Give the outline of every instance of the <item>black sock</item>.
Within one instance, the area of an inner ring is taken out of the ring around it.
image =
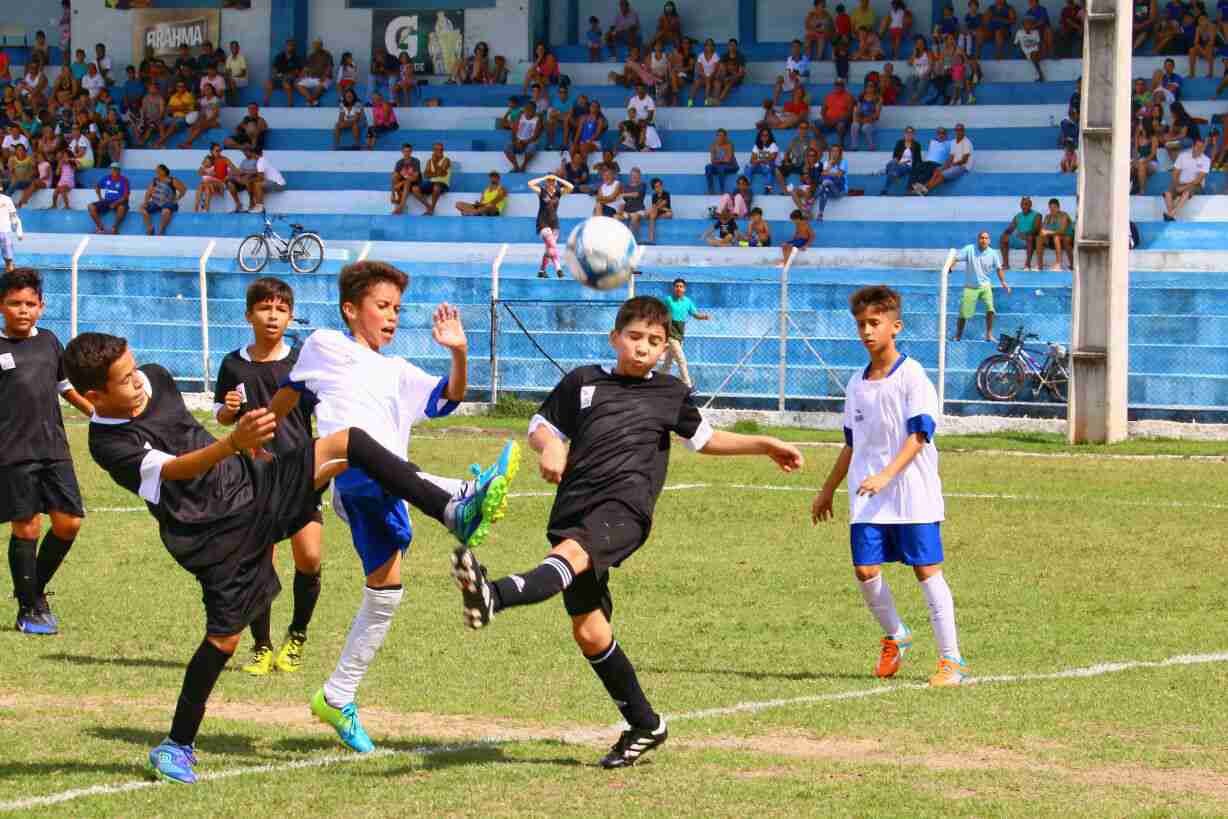
[[[296,570],[293,585],[293,618],[288,631],[305,634],[321,592],[321,576],[319,572],[315,574],[306,574]]]
[[[407,501],[413,506],[446,526],[445,514],[452,497],[450,493],[420,476],[418,467],[394,455],[361,429],[351,428],[349,432],[347,458],[350,467],[359,468],[391,494]]]
[[[215,684],[231,655],[222,651],[206,639],[201,644],[188,664],[169,735],[170,740],[182,745],[193,745],[205,713],[207,701]]]
[[[57,536],[50,529],[44,537],[38,550],[36,563],[37,569],[37,593],[42,593],[53,577],[71,548],[73,543],[73,539],[65,540]]]
[[[515,606],[534,604],[550,598],[570,586],[575,576],[574,571],[568,561],[561,556],[552,554],[546,557],[537,567],[522,575],[513,575],[494,581],[496,611]]]
[[[37,540],[20,538],[14,535],[10,537],[9,550],[9,562],[15,595],[21,607],[29,607],[33,605],[37,592],[37,571],[36,556]]]
[[[639,684],[634,668],[615,640],[609,648],[595,656],[586,656],[591,666],[604,685],[626,722],[632,727],[653,730],[660,726],[660,719],[647,700]]]
[[[271,605],[263,610],[250,624],[250,631],[256,646],[272,648],[271,635]]]

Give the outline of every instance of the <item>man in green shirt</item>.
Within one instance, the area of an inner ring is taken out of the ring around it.
[[[681,380],[689,386],[693,386],[682,347],[686,321],[692,317],[698,320],[709,320],[710,314],[699,313],[693,301],[686,295],[687,283],[683,278],[676,278],[673,283],[673,293],[664,300],[671,311],[671,320],[668,334],[667,349],[658,368],[663,372],[670,373],[674,359],[678,363]]]
[[[1001,235],[999,244],[1004,270],[1010,270],[1009,254],[1010,246],[1026,248],[1025,271],[1039,269],[1039,263],[1033,268],[1033,256],[1037,249],[1037,242],[1041,226],[1041,215],[1032,209],[1031,197],[1023,196],[1020,203],[1021,209]]]

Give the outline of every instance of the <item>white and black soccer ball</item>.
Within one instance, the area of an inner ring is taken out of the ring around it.
[[[600,216],[589,218],[574,228],[568,239],[565,252],[565,260],[573,276],[585,286],[596,290],[609,290],[626,283],[638,261],[639,253],[638,245],[631,231],[621,222],[613,218]]]

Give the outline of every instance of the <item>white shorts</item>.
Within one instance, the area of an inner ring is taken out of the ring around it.
[[[12,261],[14,258],[13,234],[9,232],[0,232],[0,255],[6,261]]]

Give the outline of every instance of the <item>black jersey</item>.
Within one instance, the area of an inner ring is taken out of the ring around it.
[[[150,364],[137,368],[144,376],[149,399],[143,413],[132,419],[93,418],[89,433],[89,451],[96,462],[121,486],[145,500],[152,515],[158,520],[164,545],[182,566],[193,571],[225,560],[238,543],[235,539],[214,537],[213,526],[237,516],[253,503],[253,465],[246,457],[228,457],[197,478],[181,481],[161,481],[161,468],[168,460],[213,444],[217,440],[197,422],[187,408],[171,374],[160,365]]]
[[[281,360],[253,363],[245,347],[232,352],[223,359],[215,385],[214,414],[225,404],[225,396],[231,391],[238,390],[243,398],[237,418],[254,408],[267,408],[281,385],[288,382],[290,373],[298,359],[299,348],[287,348],[288,352]],[[265,446],[274,455],[283,455],[306,443],[312,436],[310,418],[316,402],[313,394],[305,392],[292,412],[279,422],[274,438]]]
[[[11,338],[0,333],[0,465],[47,460],[70,460],[70,455],[59,400],[60,390],[69,388],[62,364],[63,348],[55,334],[48,330],[35,328],[31,335],[25,338]]]
[[[690,441],[691,446],[702,449],[712,432],[701,415],[686,384],[671,375],[653,371],[647,379],[618,375],[601,366],[585,366],[566,374],[539,409],[538,415],[570,440],[570,451],[551,513],[551,529],[575,521],[596,505],[612,500],[624,504],[649,528],[656,501],[664,484],[668,465],[671,431]]]
[[[562,193],[561,188],[556,186],[552,192],[543,182],[539,195],[539,208],[536,221],[536,232],[540,233],[542,229],[548,227],[556,231],[559,229],[558,208]]]

